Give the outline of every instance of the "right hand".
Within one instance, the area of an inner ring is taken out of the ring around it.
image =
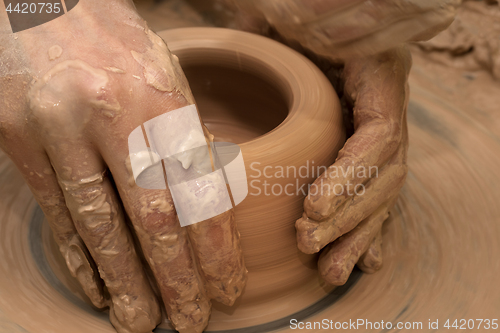
[[[171,55],[163,41],[148,29],[131,4],[121,0],[106,7],[100,1],[82,1],[69,13],[53,21],[17,34],[3,34],[0,38],[3,45],[11,45],[10,52],[0,52],[0,61],[23,70],[4,73],[0,78],[0,148],[8,154],[24,177],[46,216],[58,245],[71,273],[80,283],[93,304],[99,308],[110,307],[110,321],[120,333],[151,332],[161,319],[160,307],[138,255],[127,222],[127,215],[156,281],[172,324],[179,332],[200,332],[207,326],[212,298],[230,306],[244,289],[246,273],[232,210],[211,219],[184,228],[180,227],[170,190],[147,190],[137,186],[130,171],[128,136],[137,127],[156,116],[195,103],[176,57]]]
[[[403,2],[399,0],[272,0],[221,0],[233,14],[234,19],[232,24],[243,30],[259,33],[266,32],[266,26],[271,26],[290,43],[298,43],[302,47],[318,55],[332,60],[344,62],[352,57],[364,57],[386,51],[406,42],[427,40],[446,28],[454,19],[456,8],[462,0],[412,0]]]
[[[406,159],[408,144],[406,113],[409,97],[408,76],[411,65],[411,55],[403,43],[432,37],[451,23],[459,0],[403,1],[391,0],[220,0],[228,5],[229,12],[233,12],[233,26],[248,31],[270,35],[304,53],[320,67],[330,80],[345,103],[344,112],[347,126],[352,118],[353,134],[348,139],[334,164],[315,181],[316,194],[310,192],[304,203],[304,214],[296,223],[298,246],[304,253],[316,253],[323,249],[318,265],[321,276],[330,284],[339,285],[345,284],[356,262],[364,272],[374,272],[382,266],[381,237],[382,224],[396,200],[407,175]],[[356,186],[363,186],[359,196],[352,189]],[[376,174],[368,173],[356,172],[376,168]]]

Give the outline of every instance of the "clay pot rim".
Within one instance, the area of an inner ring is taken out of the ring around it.
[[[281,93],[288,105],[288,115],[280,124],[270,131],[249,141],[240,144],[241,148],[251,149],[259,147],[263,141],[273,142],[285,136],[293,136],[298,128],[308,132],[321,132],[322,126],[318,122],[310,122],[309,119],[315,119],[322,123],[326,123],[332,120],[337,123],[343,121],[337,116],[341,113],[334,109],[339,106],[339,100],[331,84],[321,71],[307,58],[290,48],[274,40],[258,35],[240,31],[223,28],[205,27],[191,27],[166,30],[158,33],[166,42],[172,53],[178,56],[181,62],[181,66],[212,64],[237,69],[251,69],[251,72],[272,85]],[[318,111],[325,103],[332,106],[330,115],[325,115]]]

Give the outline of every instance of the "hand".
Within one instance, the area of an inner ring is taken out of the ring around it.
[[[232,25],[250,31],[267,34],[293,47],[306,55],[323,70],[344,102],[343,107],[348,119],[353,119],[353,134],[340,152],[336,161],[314,184],[304,203],[304,215],[296,223],[298,246],[304,253],[315,253],[323,249],[319,261],[319,272],[327,282],[336,285],[345,284],[356,262],[363,271],[372,273],[382,266],[381,228],[403,185],[407,172],[406,158],[408,146],[408,134],[406,116],[409,93],[407,80],[411,64],[411,54],[401,43],[429,38],[448,26],[452,21],[459,1],[438,0],[425,2],[409,1],[404,6],[398,1],[354,1],[330,0],[310,1],[306,0],[284,1],[239,1],[225,0],[235,19]]]
[[[396,200],[399,192],[404,183],[407,172],[408,133],[406,119],[406,113],[409,95],[407,79],[411,64],[411,57],[407,48],[401,47],[373,56],[346,61],[342,76],[344,87],[344,97],[353,110],[354,134],[348,139],[333,165],[315,181],[304,203],[304,216],[296,222],[297,236],[299,249],[306,253],[315,253],[326,247],[320,255],[319,268],[322,277],[328,282],[335,285],[341,285],[346,282],[355,264],[368,273],[375,271],[382,265],[381,248],[381,230],[382,224]]]
[[[353,56],[362,57],[379,53],[393,48],[408,41],[417,41],[429,39],[452,23],[460,0],[433,0],[429,1],[413,0],[402,2],[398,0],[371,1],[363,0],[221,0],[233,14],[234,20],[232,25],[241,29],[258,33],[266,32],[266,26],[270,26],[290,43],[296,43],[318,55],[343,62]]]
[[[136,186],[130,166],[128,136],[136,128],[156,116],[195,103],[175,55],[171,55],[163,41],[148,29],[144,21],[136,14],[131,1],[115,0],[112,4],[89,0],[81,2],[69,13],[53,21],[17,34],[2,34],[1,45],[9,45],[9,52],[0,50],[0,60],[5,64],[0,79],[0,147],[9,155],[23,175],[46,216],[60,250],[72,275],[76,277],[93,304],[99,308],[110,307],[110,321],[119,332],[151,332],[161,319],[160,307],[136,249],[143,253],[152,271],[171,322],[179,332],[201,332],[207,325],[212,298],[230,306],[241,293],[246,281],[246,273],[232,210],[206,221],[181,229],[169,190],[147,190]],[[140,246],[133,244],[136,237]]]

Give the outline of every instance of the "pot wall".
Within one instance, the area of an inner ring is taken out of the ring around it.
[[[306,58],[285,46],[267,38],[233,30],[214,28],[187,28],[161,32],[160,36],[164,38],[173,54],[177,55],[189,81],[200,113],[207,126],[220,141],[232,141],[240,145],[245,163],[249,187],[249,193],[246,199],[236,207],[236,221],[240,232],[244,256],[249,273],[249,280],[245,291],[239,303],[249,303],[260,302],[292,292],[313,281],[317,281],[316,256],[303,254],[297,249],[294,223],[303,213],[303,200],[307,191],[307,185],[319,176],[318,166],[331,166],[344,142],[345,137],[339,101],[331,85],[321,72]]]

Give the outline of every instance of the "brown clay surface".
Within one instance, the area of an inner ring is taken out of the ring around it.
[[[498,112],[500,84],[488,73],[480,71],[471,72],[453,69],[430,62],[423,54],[414,57],[414,66],[410,82],[412,90],[409,112],[410,147],[409,154],[409,176],[390,219],[386,222],[383,231],[384,266],[377,274],[361,276],[357,283],[339,300],[323,311],[305,320],[312,321],[326,318],[337,321],[361,318],[372,321],[417,321],[440,320],[440,326],[446,319],[497,318],[500,311],[500,291],[498,286],[500,241],[500,197],[498,167],[500,163],[500,116]],[[29,230],[35,203],[20,175],[3,154],[0,161],[0,331],[5,332],[91,332],[115,332],[109,323],[91,310],[85,311],[60,293],[48,283],[37,266],[30,251]],[[42,234],[49,263],[56,275],[72,291],[79,296],[76,283],[66,278],[69,274],[56,256],[52,257],[48,226],[44,224]],[[287,302],[282,300],[271,300],[243,314],[245,325],[255,325],[265,320]],[[276,268],[278,278],[291,273],[279,265],[275,255],[288,256],[293,255],[276,248],[276,253],[260,253],[260,257],[272,268]],[[226,323],[233,309],[215,309],[208,330],[218,329]],[[304,304],[315,297],[303,294],[304,298],[294,302]],[[265,239],[262,244],[273,243],[278,239]],[[255,254],[248,252],[243,240],[245,255],[251,257]],[[250,271],[254,264],[251,260],[246,262]],[[275,278],[269,274],[258,281]],[[255,229],[252,234],[256,236],[263,230]],[[241,228],[242,235],[251,231]],[[232,316],[240,314],[236,309]],[[244,135],[252,136],[251,130]]]

